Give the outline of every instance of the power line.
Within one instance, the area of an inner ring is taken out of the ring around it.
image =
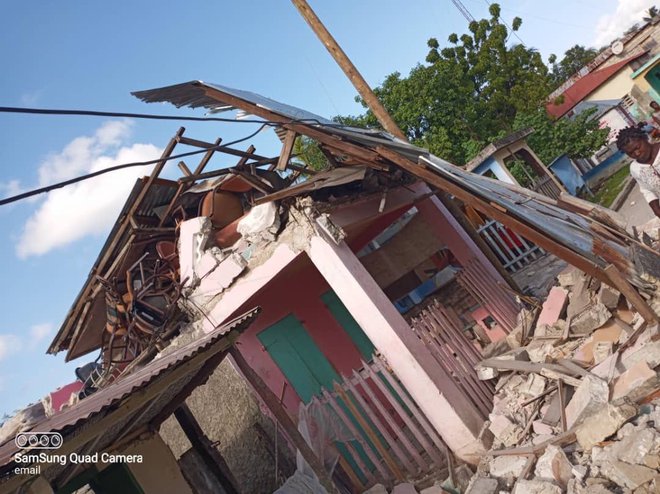
[[[473,22],[476,20],[475,19],[464,4],[459,0],[451,0],[454,5],[468,22],[469,23]]]
[[[502,22],[509,30],[514,36],[516,36],[522,45],[525,46],[525,44],[516,31],[513,30],[503,18],[504,17],[500,16],[500,19]],[[491,4],[488,0],[484,0],[486,4],[487,4],[490,8]]]
[[[223,144],[206,148],[199,150],[147,161],[127,163],[114,166],[54,184],[24,192],[8,198],[0,199],[0,206],[1,206],[44,193],[96,177],[100,175],[132,167],[143,166],[181,158],[203,153],[213,150],[224,148],[240,143],[253,137],[270,123],[263,123],[256,131],[242,138]]]
[[[62,109],[28,108],[22,107],[8,107],[0,106],[0,113],[34,114],[51,115],[86,116],[114,117],[127,118],[184,121],[210,121],[232,123],[239,123],[262,124],[277,126],[282,125],[283,122],[260,119],[240,119],[216,117],[172,116],[138,113],[98,111],[92,110]],[[298,119],[287,117],[287,123],[309,123],[321,125],[327,127],[345,127],[345,125],[321,121],[315,118],[310,118]]]

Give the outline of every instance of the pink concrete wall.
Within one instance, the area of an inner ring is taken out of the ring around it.
[[[361,367],[360,361],[361,355],[350,337],[336,321],[320,298],[322,294],[331,289],[306,256],[302,256],[280,274],[261,292],[252,300],[236,311],[236,315],[258,305],[264,310],[257,320],[239,339],[238,347],[248,363],[266,383],[276,396],[281,396],[285,377],[257,338],[257,334],[290,314],[299,319],[321,351],[339,374],[349,375],[353,370]],[[296,417],[300,399],[291,385],[287,383],[283,403],[291,416]]]

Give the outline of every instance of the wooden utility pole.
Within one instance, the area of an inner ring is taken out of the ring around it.
[[[308,4],[306,0],[292,0],[292,2],[332,56],[350,80],[371,111],[372,111],[380,124],[386,131],[403,140],[407,141],[407,138],[388,113],[357,69]]]
[[[306,21],[353,84],[358,92],[384,129],[399,138],[407,142],[407,138],[396,124],[343,50],[325,27],[305,0],[291,0]],[[477,246],[489,260],[508,285],[515,291],[519,291],[519,287],[474,228],[468,221],[460,209],[451,200],[446,193],[438,192],[437,197],[445,205]]]

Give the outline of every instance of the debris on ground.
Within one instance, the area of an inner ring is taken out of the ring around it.
[[[490,348],[477,368],[480,379],[497,381],[492,410],[484,427],[493,437],[492,449],[483,457],[465,493],[518,494],[564,493],[575,494],[620,493],[644,494],[660,492],[660,335],[658,324],[646,322],[617,290],[611,288],[570,266],[557,276],[556,286],[551,289],[540,310],[530,312],[537,318],[531,325],[529,314],[520,334]],[[659,296],[655,294],[646,302],[657,311]]]

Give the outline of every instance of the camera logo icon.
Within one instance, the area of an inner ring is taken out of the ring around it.
[[[61,434],[56,432],[25,432],[23,433],[19,433],[15,438],[15,445],[21,449],[57,449],[61,447],[63,443],[63,439]]]

